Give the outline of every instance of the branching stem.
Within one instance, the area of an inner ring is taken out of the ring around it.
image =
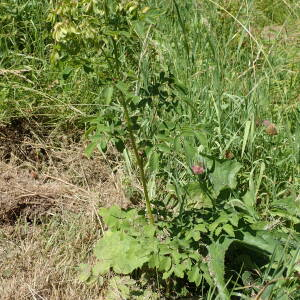
[[[130,141],[135,155],[139,170],[140,174],[140,178],[142,183],[144,195],[146,203],[146,209],[149,220],[151,224],[154,224],[154,217],[152,212],[150,200],[147,186],[147,182],[144,170],[144,165],[142,156],[139,154],[137,145],[135,137],[133,131],[132,123],[131,122],[128,108],[127,104],[126,97],[123,92],[121,92],[120,103],[122,106],[124,111],[125,119],[126,124],[128,129]],[[114,48],[114,52],[116,67],[118,74],[119,77],[121,77],[121,71],[119,57],[118,49],[116,41],[113,38],[112,40]]]
[[[123,106],[125,116],[125,120],[127,124],[127,127],[129,132],[129,136],[134,153],[136,158],[140,173],[140,176],[143,188],[144,195],[146,203],[146,207],[149,220],[151,224],[154,224],[154,218],[152,212],[150,200],[148,192],[147,183],[145,174],[144,169],[144,165],[142,156],[138,153],[138,149],[134,135],[132,126],[126,101],[125,97],[122,92],[121,102],[120,100],[122,106]]]

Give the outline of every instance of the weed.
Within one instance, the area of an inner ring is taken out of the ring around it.
[[[105,156],[111,144],[121,153],[127,171],[126,184],[134,194],[136,207],[124,210],[114,206],[100,210],[100,214],[107,229],[97,243],[94,252],[96,263],[81,265],[81,279],[90,283],[111,287],[114,292],[106,297],[133,299],[151,298],[172,298],[200,295],[208,299],[250,298],[259,299],[297,299],[299,283],[299,161],[299,57],[297,45],[299,38],[299,5],[297,1],[212,1],[155,1],[95,1],[89,0],[52,2],[42,10],[36,7],[39,2],[31,0],[20,4],[16,2],[0,4],[7,10],[1,16],[1,49],[3,54],[0,74],[5,80],[0,90],[1,119],[9,123],[15,116],[28,118],[38,117],[57,129],[72,123],[86,130],[85,136],[91,141],[85,152],[90,157],[97,148]],[[43,28],[30,25],[25,17],[29,14],[34,24],[44,24]],[[114,280],[110,274],[117,274]]]

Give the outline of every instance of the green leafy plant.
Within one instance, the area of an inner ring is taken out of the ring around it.
[[[156,1],[65,1],[60,2],[51,13],[49,19],[53,24],[53,36],[56,42],[52,50],[51,60],[59,66],[66,63],[85,71],[102,89],[99,95],[100,111],[88,119],[90,127],[85,134],[91,142],[85,151],[89,157],[95,149],[105,152],[111,143],[123,154],[131,176],[136,176],[142,188],[146,208],[124,210],[115,206],[100,210],[100,215],[108,228],[93,250],[97,261],[93,266],[82,265],[81,279],[89,283],[99,280],[104,283],[110,272],[137,278],[147,276],[162,285],[167,297],[192,295],[204,289],[220,299],[228,299],[246,286],[250,286],[243,295],[254,296],[271,295],[270,287],[275,290],[297,280],[294,275],[299,257],[297,253],[299,237],[295,226],[299,221],[297,191],[286,187],[279,193],[267,181],[277,180],[277,171],[282,163],[285,167],[282,178],[294,177],[285,161],[276,161],[273,168],[270,157],[274,146],[282,137],[273,122],[272,133],[255,121],[257,116],[269,113],[251,99],[260,92],[268,98],[273,92],[270,87],[270,95],[261,82],[269,82],[275,86],[280,78],[271,79],[275,71],[259,40],[246,27],[253,21],[247,14],[250,5],[242,9],[214,1],[181,3],[174,1],[157,5]],[[253,75],[245,61],[253,61]],[[290,131],[290,142],[294,144],[294,127]],[[170,27],[173,31],[171,35],[160,38]],[[288,156],[295,159],[295,152],[289,148]],[[283,260],[292,260],[288,267],[283,266]],[[199,7],[210,13],[204,18]],[[238,62],[236,69],[226,61]],[[160,61],[162,54],[167,62],[161,66]],[[279,217],[286,225],[282,226],[275,219]],[[237,78],[243,78],[243,84],[236,84]],[[169,57],[165,48],[177,58]],[[123,292],[129,297],[130,293],[126,287]],[[264,160],[259,157],[259,151],[263,152]],[[254,64],[264,58],[259,67]],[[280,92],[276,99],[282,101]],[[284,202],[281,194],[287,194]],[[243,18],[239,19],[239,13],[243,13]],[[278,200],[269,201],[272,196]],[[205,37],[199,42],[199,36]]]
[[[134,1],[116,2],[105,1],[101,3],[90,1],[80,1],[76,3],[69,1],[65,1],[55,8],[49,16],[51,21],[55,22],[53,35],[55,39],[59,43],[52,53],[53,60],[58,60],[61,51],[65,50],[68,56],[73,55],[79,56],[79,50],[81,44],[87,47],[91,45],[92,51],[85,60],[90,64],[82,66],[89,72],[93,70],[93,60],[90,56],[97,55],[107,63],[107,66],[111,66],[110,70],[115,69],[114,73],[116,84],[107,87],[105,91],[106,99],[106,103],[110,104],[115,89],[118,99],[118,103],[123,109],[125,128],[116,128],[117,134],[117,140],[112,141],[124,143],[120,136],[126,132],[135,156],[138,167],[143,188],[147,211],[150,222],[154,223],[144,170],[143,157],[139,154],[134,131],[134,125],[131,118],[129,108],[131,102],[135,104],[139,101],[139,97],[129,91],[129,87],[123,80],[127,77],[129,72],[124,73],[124,69],[121,63],[120,50],[124,43],[130,44],[132,39],[138,37],[137,32],[142,32],[142,26],[147,23],[147,18],[143,16],[148,10],[147,6],[142,9],[141,5]],[[104,131],[110,137],[112,132],[112,128],[104,125],[101,120],[97,119],[96,135],[92,136],[92,142],[86,152],[89,156],[93,150],[99,143],[102,138]],[[106,147],[101,140],[102,147]],[[110,53],[109,47],[114,50]]]
[[[248,249],[252,249],[256,256],[261,257],[261,267],[270,260],[276,269],[276,265],[281,261],[284,248],[297,250],[296,241],[287,234],[254,229],[255,219],[251,219],[251,214],[243,213],[231,208],[214,211],[207,209],[185,211],[177,216],[159,220],[155,226],[148,223],[143,213],[135,209],[126,211],[114,206],[110,208],[100,209],[100,214],[109,229],[99,241],[94,250],[94,254],[98,260],[96,264],[85,272],[84,280],[91,282],[98,280],[99,276],[103,276],[111,270],[118,274],[130,274],[134,271],[138,270],[140,274],[147,273],[152,270],[153,277],[157,272],[165,282],[167,291],[171,284],[176,286],[179,279],[184,279],[193,284],[196,288],[205,283],[214,288],[216,285],[220,299],[228,299],[230,294],[227,287],[225,272],[226,267],[225,258],[230,252],[243,251],[247,253]],[[243,277],[255,269],[254,263],[243,266]],[[223,182],[225,187],[228,179]],[[218,184],[215,191],[219,192]]]

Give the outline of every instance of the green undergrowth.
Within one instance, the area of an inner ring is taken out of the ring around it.
[[[48,19],[49,12],[53,6],[51,1],[36,0],[38,1],[1,1],[0,8],[0,122],[7,124],[13,119],[24,118],[42,123],[47,130],[55,128],[62,128],[68,131],[68,127],[74,128],[74,124],[82,129],[87,115],[98,110],[97,97],[97,85],[94,80],[78,69],[66,64],[54,67],[50,62],[50,54],[53,47],[52,26]]]
[[[99,282],[105,286],[112,284],[107,278],[113,274],[118,274],[119,285],[118,299],[142,299],[146,297],[137,287],[138,282],[156,299],[196,296],[208,299],[296,299],[299,295],[299,281],[300,167],[299,46],[300,32],[298,28],[300,7],[298,1],[212,1],[149,1],[63,1],[43,6],[33,0],[0,4],[8,10],[1,14],[1,69],[6,70],[1,79],[1,120],[8,122],[15,117],[38,118],[44,117],[52,126],[73,123],[86,129],[85,137],[91,141],[85,152],[90,157],[96,149],[104,153],[111,144],[122,154],[128,175],[125,186],[137,207],[125,211],[116,206],[100,210],[100,215],[108,228],[95,247],[94,254],[98,261],[94,266],[82,265],[81,279],[91,284]],[[6,71],[27,69],[21,73]]]

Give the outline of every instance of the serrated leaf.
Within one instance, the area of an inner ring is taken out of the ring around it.
[[[182,264],[176,264],[174,267],[174,273],[177,277],[182,278],[184,277],[185,266]]]
[[[148,262],[148,266],[151,268],[157,268],[159,267],[160,259],[159,261],[159,256],[156,252],[155,254],[152,254]]]
[[[247,208],[251,208],[253,209],[255,205],[256,199],[255,192],[252,188],[252,190],[247,191],[243,197],[243,201],[247,207]]]
[[[225,256],[226,252],[231,244],[234,240],[232,239],[224,239],[221,243],[219,239],[218,241],[214,242],[208,246],[208,250],[210,258],[209,265],[208,263],[210,273],[217,287],[219,294],[220,298],[226,300],[230,299],[228,290],[227,290],[224,277],[225,273],[225,268],[224,264]]]
[[[270,224],[270,222],[268,221],[258,221],[256,222],[250,226],[251,229],[257,231],[262,230],[266,230]]]
[[[250,234],[252,233],[245,231],[247,232],[243,232],[243,236],[242,237],[239,241],[244,243],[250,246],[256,247],[266,254],[272,254],[276,249],[276,257],[280,258],[279,257],[283,251],[283,248],[278,240],[272,232],[264,231],[256,231],[255,234]]]
[[[171,267],[172,263],[172,261],[170,257],[168,256],[162,256],[164,257],[160,258],[159,267],[159,271],[169,271]]]
[[[122,254],[117,257],[114,257],[114,262],[112,266],[114,271],[119,274],[129,274],[134,270],[139,268],[143,266],[145,262],[147,262],[149,258],[148,253],[144,251],[139,243],[135,241],[131,241],[130,246],[126,252]]]
[[[190,200],[197,203],[197,207],[212,207],[212,202],[210,198],[208,196],[203,190],[200,185],[199,182],[193,182],[195,183],[188,184],[186,187]]]
[[[103,151],[101,152],[106,152],[107,148],[107,146],[108,140],[107,140],[103,138],[104,139],[102,139],[98,142],[97,147],[100,152]]]
[[[200,232],[198,231],[193,231],[192,237],[194,240],[195,241],[199,241],[201,236],[200,237]]]
[[[221,223],[217,220],[209,225],[209,230],[212,234],[214,232],[219,225]]]
[[[229,220],[229,221],[233,226],[238,227],[238,225],[240,218],[238,214],[236,213],[232,214],[231,213]]]
[[[200,261],[200,260],[202,256],[197,252],[193,252],[195,253],[190,253],[189,256],[189,258],[194,259],[196,261]]]
[[[163,273],[163,278],[162,276],[163,280],[165,280],[170,277],[173,273],[173,272],[174,271],[172,267],[169,271]]]
[[[195,230],[196,229],[192,230],[188,231],[188,232],[185,236],[185,240],[190,240],[191,238],[196,241],[199,241],[201,236],[200,237],[200,232]]]
[[[188,141],[184,141],[183,146],[185,153],[186,158],[188,163],[191,165],[194,160],[195,157],[197,153],[197,148],[189,143]]]
[[[121,250],[120,249],[120,243],[121,245],[120,237],[120,233],[118,232],[114,232],[109,231],[105,232],[103,237],[98,241],[94,249],[94,253],[97,258],[99,259],[108,260],[112,260],[114,256],[118,255]],[[114,247],[109,246],[114,244]]]
[[[97,133],[101,133],[105,132],[109,133],[111,131],[111,127],[107,126],[108,125],[101,124],[100,125],[99,120],[95,119],[95,124],[97,124],[96,131],[97,129]],[[95,137],[98,141],[102,136],[100,135],[95,135]],[[91,138],[94,139],[94,137]],[[91,123],[93,123],[92,121]]]
[[[137,34],[141,37],[143,37],[145,34],[144,22],[139,21],[135,21],[133,22],[132,23],[133,27]]]
[[[161,152],[166,153],[171,153],[171,151],[170,146],[166,143],[163,142],[163,143],[158,144],[157,147]]]
[[[219,236],[222,230],[222,227],[218,227],[215,231],[214,234],[217,236]]]
[[[279,209],[275,210],[272,210],[269,214],[274,217],[282,217],[287,219],[288,220],[292,221],[293,223],[297,223],[299,222],[299,218],[292,215],[288,212],[284,210],[280,210]]]
[[[97,147],[98,142],[93,142],[91,143],[85,148],[84,153],[89,159],[92,155],[94,151]]]
[[[121,209],[121,208],[115,205],[114,205],[109,208],[100,208],[99,211],[99,215],[102,216],[105,223],[106,224],[110,227],[113,227],[115,224],[121,222],[119,221],[125,217],[124,213]]]
[[[207,231],[206,224],[199,224],[195,226],[194,229],[194,230],[198,230],[198,231],[206,233]]]
[[[140,96],[136,96],[134,95],[130,97],[131,101],[136,105],[141,101],[141,97]]]
[[[198,266],[199,265],[194,265],[191,269],[187,274],[188,276],[188,280],[191,282],[193,282],[197,285],[195,286],[199,286],[201,282],[202,276],[200,269]]]
[[[179,264],[182,258],[182,254],[180,253],[178,253],[178,249],[177,248],[175,249],[171,252],[171,255],[173,259],[173,263],[178,264]]]
[[[162,255],[171,254],[173,250],[172,250],[168,244],[161,244],[160,246],[159,244],[159,249],[160,255]]]
[[[232,160],[228,161],[228,160],[223,162],[215,161],[214,171],[210,174],[210,179],[214,189],[216,196],[218,196],[221,191],[228,188],[233,189],[236,187],[237,183],[236,178],[237,174],[241,168],[242,166],[239,162]]]
[[[299,199],[297,202],[296,197],[291,196],[291,197],[282,198],[272,202],[272,208],[275,208],[279,210],[277,211],[285,211],[291,215],[292,216],[296,217],[300,217],[300,203]]]
[[[124,95],[127,95],[129,88],[128,84],[127,84],[124,82],[120,81],[116,86]]]
[[[154,237],[156,229],[156,227],[155,226],[151,224],[148,224],[143,227],[143,232],[146,237]]]
[[[187,127],[183,127],[181,130],[181,136],[186,137],[194,137],[195,135],[195,128]]]
[[[114,87],[108,87],[103,91],[103,95],[105,99],[105,104],[108,105],[111,103],[114,89],[112,88]]]
[[[205,148],[205,150],[208,146],[208,141],[206,132],[202,129],[201,128],[199,132],[197,129],[196,135],[200,142]]]
[[[228,224],[226,224],[222,227],[224,231],[231,237],[235,237],[234,229],[233,229],[232,225]]]
[[[130,299],[130,293],[136,281],[131,279],[129,276],[121,276],[123,277],[117,276],[115,276],[110,279],[109,283],[109,287],[106,289],[108,290],[105,296],[105,299],[110,300]]]
[[[159,153],[158,155],[157,151],[153,150],[152,152],[151,150],[150,156],[148,160],[147,168],[151,174],[158,172],[159,168]]]
[[[123,274],[129,274],[134,270],[143,266],[143,264],[149,260],[150,248],[144,247],[146,245],[145,241],[141,241],[122,232],[116,231],[118,232],[107,231],[104,235],[98,242],[94,250],[94,254],[98,259],[102,259],[109,262],[111,266],[116,273]]]
[[[112,267],[115,273],[116,272],[118,274],[129,274],[134,270],[136,269],[136,265],[135,264],[131,264],[131,262],[127,260],[124,260],[128,257],[121,257],[123,258],[122,260],[120,259],[115,262]]]

